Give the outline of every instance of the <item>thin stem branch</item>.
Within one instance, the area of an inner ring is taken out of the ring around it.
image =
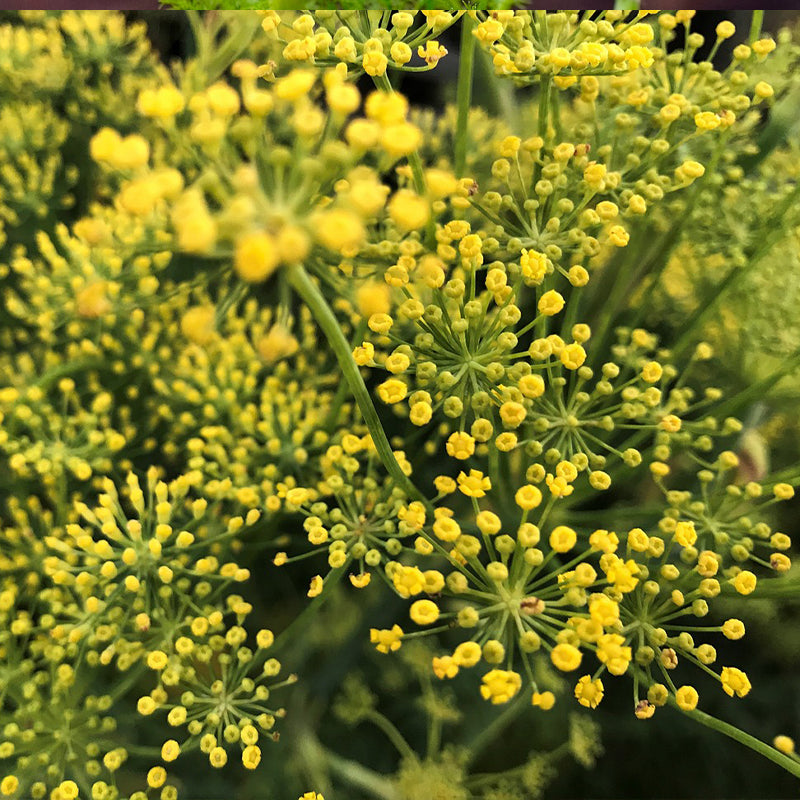
[[[426,502],[425,498],[404,473],[394,454],[360,371],[353,358],[349,345],[331,308],[302,265],[294,264],[287,268],[290,283],[310,309],[316,322],[320,326],[336,356],[341,369],[361,411],[377,452],[384,466],[397,485],[402,488],[408,497]]]
[[[277,650],[285,643],[297,638],[297,634],[305,628],[312,621],[317,617],[320,608],[333,592],[334,588],[345,574],[346,566],[331,569],[324,584],[322,592],[302,610],[282,632],[275,637],[272,647]]]
[[[760,740],[732,725],[697,709],[681,712],[709,728],[729,737],[743,744],[776,764],[794,776],[800,779],[800,763]],[[670,696],[670,704],[677,708],[677,702]]]

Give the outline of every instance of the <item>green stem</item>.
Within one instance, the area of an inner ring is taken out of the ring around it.
[[[540,85],[540,92],[537,123],[539,136],[546,140],[547,139],[548,123],[549,98],[550,92],[551,78],[548,74],[542,77]]]
[[[332,433],[338,422],[340,411],[348,392],[349,388],[347,382],[339,382],[337,389],[323,427],[328,433]],[[359,345],[367,329],[367,320],[364,318],[358,323],[351,342],[351,349]]]
[[[800,764],[771,746],[730,724],[716,718],[698,709],[683,711],[686,715],[702,724],[739,742],[772,761],[796,777],[800,779]],[[676,701],[670,696],[669,703],[678,709]]]
[[[461,37],[459,59],[459,71],[457,89],[457,124],[455,142],[455,152],[454,161],[456,178],[463,177],[466,160],[466,155],[468,136],[467,124],[471,101],[475,49],[477,40],[473,34],[474,21],[470,15],[464,15],[461,21]]]
[[[379,712],[373,710],[364,715],[364,719],[370,722],[380,729],[386,736],[398,752],[402,758],[407,759],[416,760],[417,757],[413,750],[397,728],[389,719]]]
[[[343,374],[354,396],[363,416],[380,459],[391,477],[407,496],[425,502],[425,498],[404,473],[394,454],[360,371],[353,358],[349,345],[331,308],[302,265],[295,264],[286,268],[290,283],[310,309],[315,320],[322,330],[335,354]]]
[[[261,19],[257,14],[237,14],[227,19],[233,20],[229,23],[230,29],[229,34],[221,44],[215,47],[214,51],[207,64],[207,77],[209,85],[217,80],[228,67],[242,54],[252,41],[261,24]]]
[[[777,599],[800,600],[800,584],[795,580],[784,578],[768,578],[766,579],[760,579],[753,595],[753,599]],[[732,586],[726,585],[722,585],[721,596],[730,597],[741,597]]]
[[[331,569],[324,584],[322,592],[310,603],[303,610],[274,640],[272,648],[277,650],[287,641],[297,640],[298,633],[304,630],[308,623],[317,617],[320,607],[331,595],[335,586],[339,583],[345,573],[347,565],[336,569]]]
[[[768,376],[752,384],[724,402],[713,407],[714,414],[719,418],[723,416],[735,415],[743,408],[752,402],[766,397],[782,378],[800,367],[800,351],[788,357],[780,367]]]
[[[764,10],[753,10],[751,20],[751,25],[749,37],[749,42],[751,45],[760,37],[764,16]]]
[[[351,786],[368,791],[371,795],[382,800],[398,800],[398,794],[392,783],[384,777],[354,761],[343,758],[325,749],[324,756],[331,771],[341,777]]]
[[[473,762],[486,746],[497,740],[499,735],[524,709],[530,705],[530,694],[523,692],[515,701],[484,728],[477,735],[468,745],[468,756],[467,765]]]

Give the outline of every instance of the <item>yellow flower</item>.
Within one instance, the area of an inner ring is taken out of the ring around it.
[[[739,594],[748,595],[755,590],[757,583],[757,579],[754,573],[747,570],[743,570],[735,576],[733,583],[734,587]]]
[[[518,383],[518,387],[521,393],[527,398],[534,399],[543,395],[545,390],[545,383],[543,379],[540,375],[526,375],[521,377]]]
[[[247,769],[253,770],[257,767],[261,759],[261,749],[256,745],[249,745],[244,748],[241,758],[243,766]]]
[[[217,768],[223,768],[227,762],[227,753],[222,747],[216,746],[209,752],[209,761],[212,767]]]
[[[433,532],[441,541],[450,542],[456,541],[461,536],[461,529],[458,523],[451,518],[442,516],[436,519],[432,526]]]
[[[394,404],[403,400],[407,393],[407,387],[405,383],[399,379],[391,378],[380,384],[377,388],[378,395],[383,402],[387,404]]]
[[[550,546],[555,552],[562,553],[566,553],[574,547],[577,541],[577,533],[572,529],[564,525],[555,527],[550,535],[549,540]]]
[[[367,74],[374,77],[385,75],[388,63],[388,59],[382,52],[374,51],[369,52],[365,52],[362,59],[362,67]]]
[[[630,235],[621,225],[613,225],[608,231],[608,237],[610,242],[617,247],[625,247],[629,243]]]
[[[615,624],[619,621],[619,604],[604,594],[593,594],[589,600],[589,612],[592,619],[604,627],[609,627]]]
[[[78,797],[79,791],[77,784],[71,780],[61,781],[57,789],[59,800],[74,800]]]
[[[520,426],[526,419],[527,413],[525,406],[520,403],[512,401],[507,401],[500,406],[499,413],[504,424],[509,427],[516,428]]]
[[[182,111],[185,106],[185,100],[181,92],[173,86],[164,86],[157,89],[144,89],[140,94],[137,101],[137,110],[145,116],[163,119],[169,119]]]
[[[550,691],[546,691],[541,693],[535,691],[532,696],[532,706],[537,707],[544,711],[551,710],[555,704],[555,695]]]
[[[453,653],[453,658],[459,666],[469,668],[476,665],[481,660],[482,652],[480,646],[475,642],[463,642],[456,647]]]
[[[722,626],[722,632],[725,637],[732,640],[737,640],[743,637],[745,633],[745,627],[742,621],[734,618],[732,618],[725,621]]]
[[[411,606],[409,614],[412,620],[417,624],[423,626],[432,624],[439,618],[439,608],[432,600],[422,599],[414,602]]]
[[[146,661],[148,667],[154,670],[161,670],[165,668],[168,662],[168,657],[163,651],[157,650],[148,653]]]
[[[423,572],[416,567],[401,565],[392,573],[392,581],[395,588],[402,597],[408,598],[421,593],[425,590],[425,578]]]
[[[661,378],[663,373],[663,369],[659,363],[654,361],[646,363],[642,369],[641,374],[643,380],[648,383],[657,383]]]
[[[552,663],[561,671],[573,671],[579,667],[582,660],[582,653],[574,646],[563,642],[556,645],[550,653]]]
[[[683,547],[690,547],[694,545],[697,539],[697,534],[695,528],[694,522],[690,521],[681,521],[676,524],[674,536],[677,543]]]
[[[539,506],[542,501],[542,494],[538,487],[531,484],[527,484],[519,488],[515,495],[515,502],[524,510],[531,510]]]
[[[735,695],[739,697],[743,697],[748,694],[751,688],[750,682],[746,674],[742,670],[732,667],[724,667],[721,672],[721,682],[723,690],[731,697]]]
[[[408,189],[401,189],[395,193],[388,205],[388,211],[392,220],[402,231],[406,232],[423,228],[428,222],[430,215],[430,208],[427,200]]]
[[[601,679],[592,680],[591,676],[586,675],[581,677],[575,687],[574,693],[576,698],[581,705],[593,709],[597,707],[601,701],[604,695],[604,687]]]
[[[686,685],[679,688],[675,695],[678,706],[683,710],[687,711],[694,710],[698,704],[699,696],[696,690],[691,686]]]
[[[358,575],[350,574],[349,579],[352,585],[356,588],[364,588],[369,585],[371,578],[371,574],[367,572],[365,573],[361,573]]]
[[[480,471],[472,469],[468,475],[461,471],[457,477],[458,487],[463,494],[469,497],[478,498],[484,497],[487,491],[491,490],[491,480]]]
[[[174,761],[180,754],[180,746],[177,741],[171,739],[164,742],[161,751],[161,757],[166,762]]]
[[[458,664],[452,656],[446,655],[441,657],[433,657],[432,662],[432,666],[435,676],[441,680],[454,678],[458,674],[459,668]]]
[[[528,284],[539,285],[550,270],[550,262],[546,255],[539,252],[530,250],[522,249],[520,257],[520,265],[523,276]]]
[[[391,629],[378,629],[372,628],[370,631],[370,639],[371,643],[375,644],[378,651],[385,654],[399,649],[402,643],[403,631],[396,623]]]
[[[480,691],[483,699],[489,700],[494,704],[502,704],[508,702],[517,694],[521,687],[521,678],[519,674],[513,671],[494,669],[483,676]]]
[[[419,46],[417,52],[419,57],[426,61],[429,67],[434,67],[438,62],[442,58],[448,53],[447,49],[434,40],[429,40],[425,43],[425,47]]]
[[[352,255],[356,253],[366,239],[366,231],[360,217],[353,212],[345,209],[330,209],[317,213],[313,219],[313,232],[319,242],[327,248],[345,255]]]
[[[242,237],[237,241],[234,256],[234,267],[238,275],[247,282],[255,283],[264,281],[275,271],[279,262],[277,247],[274,238],[266,232],[255,232]]]
[[[563,309],[565,302],[563,296],[558,292],[554,290],[550,290],[543,294],[538,303],[538,309],[541,314],[548,316],[552,316],[559,313]]]
[[[732,37],[736,31],[735,25],[730,20],[724,20],[717,25],[715,30],[716,34],[719,39],[727,39]]]
[[[721,119],[716,113],[708,111],[697,113],[694,118],[695,125],[698,129],[706,131],[714,130],[720,126]]]
[[[275,83],[275,93],[278,98],[282,100],[295,101],[305,97],[310,91],[316,80],[316,72],[309,69],[295,69]]]
[[[475,440],[472,436],[465,432],[455,432],[447,439],[446,447],[447,453],[452,457],[462,460],[469,458],[475,452]]]
[[[369,342],[365,342],[364,342],[353,350],[353,356],[356,363],[360,366],[365,366],[374,358],[374,346]]]
[[[562,363],[567,369],[575,370],[582,366],[586,359],[586,352],[582,345],[575,343],[564,346],[559,356]]]
[[[597,654],[598,660],[605,664],[610,673],[618,676],[624,674],[628,667],[632,656],[632,652],[631,647],[624,644],[625,640],[620,634],[604,634],[598,639],[597,646]]]

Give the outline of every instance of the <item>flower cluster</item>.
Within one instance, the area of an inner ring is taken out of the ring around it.
[[[623,534],[603,529],[581,532],[565,524],[545,523],[560,516],[559,507],[578,473],[571,462],[559,462],[545,492],[532,483],[521,486],[514,494],[516,513],[496,502],[491,479],[479,471],[461,472],[456,482],[443,476],[436,480],[440,494],[456,491],[471,500],[472,512],[466,515],[441,504],[435,509],[433,525],[416,551],[447,560],[448,574],[391,561],[386,570],[399,596],[414,599],[408,614],[420,631],[407,634],[401,626],[371,632],[372,642],[384,654],[399,649],[404,639],[435,632],[459,631],[461,640],[451,652],[433,659],[433,672],[441,679],[452,679],[462,670],[485,664],[480,690],[483,698],[495,704],[507,703],[525,687],[534,705],[549,710],[556,699],[551,691],[539,691],[532,659],[539,650],[547,653],[554,666],[565,673],[579,670],[587,652],[593,652],[600,666],[578,680],[574,695],[583,706],[595,708],[604,697],[603,673],[633,675],[636,716],[645,720],[671,696],[680,707],[691,711],[699,698],[692,685],[676,686],[671,673],[682,660],[715,676],[727,694],[742,697],[751,689],[746,674],[734,666],[712,671],[717,652],[711,644],[694,642],[693,633],[720,632],[730,640],[744,636],[744,624],[736,618],[715,626],[686,625],[681,618],[688,615],[701,619],[709,614],[709,603],[725,586],[744,597],[756,590],[757,575],[739,564],[750,559],[755,567],[784,573],[791,564],[784,552],[774,552],[768,561],[752,553],[756,541],[778,551],[789,549],[790,538],[744,518],[741,507],[731,515],[751,536],[731,546],[730,523],[725,524],[724,499],[716,509],[690,500],[691,494],[672,491],[666,495],[673,504],[652,534],[636,527]],[[761,496],[762,486],[750,482],[743,491],[734,485],[723,496],[733,502]],[[773,498],[787,500],[794,495],[791,485],[777,483]],[[733,467],[734,453],[722,452],[717,462],[720,473]],[[707,469],[697,476],[709,504],[708,484],[716,477]],[[643,685],[647,699],[638,695]]]
[[[246,646],[247,632],[240,624],[225,626],[222,613],[218,611],[208,617],[198,616],[192,620],[185,635],[176,638],[168,651],[156,649],[146,652],[146,665],[158,675],[158,684],[150,693],[139,698],[136,708],[141,716],[149,716],[158,711],[167,711],[167,723],[173,728],[185,728],[188,735],[182,743],[173,738],[166,739],[161,746],[161,761],[168,763],[175,761],[180,754],[198,748],[207,755],[212,768],[223,768],[229,759],[226,746],[239,745],[241,762],[247,770],[256,770],[261,760],[260,737],[266,733],[275,742],[279,734],[273,730],[277,718],[284,716],[284,709],[271,710],[267,703],[272,691],[295,682],[296,676],[291,675],[281,682],[272,682],[281,670],[280,661],[265,654],[275,639],[272,632],[263,628],[256,633],[256,649]],[[251,608],[236,596],[228,596],[227,604],[241,624]]]
[[[464,12],[422,11],[423,18],[421,22],[417,19],[419,12],[409,11],[384,12],[374,11],[331,11],[313,13],[263,12],[262,28],[283,43],[282,56],[287,62],[304,62],[327,66],[343,63],[356,75],[365,73],[374,77],[385,76],[387,68],[414,71],[433,69],[448,52],[435,38],[452,26]],[[416,66],[416,59],[426,66]]]
[[[126,479],[126,498],[133,513],[125,512],[114,483],[106,478],[95,508],[78,502],[79,522],[67,523],[62,535],[46,537],[45,542],[54,554],[44,559],[44,570],[53,583],[74,593],[77,604],[73,611],[75,619],[58,625],[49,633],[54,639],[82,642],[95,649],[100,663],[108,663],[115,658],[123,670],[145,654],[144,639],[153,646],[172,639],[179,627],[191,624],[187,617],[192,610],[216,616],[215,604],[232,583],[247,581],[250,572],[233,561],[222,562],[214,553],[218,546],[258,520],[260,512],[252,508],[245,517],[221,513],[217,504],[210,505],[204,497],[191,498],[192,476],[181,476],[169,485],[157,479],[157,472],[153,467],[147,475],[146,495],[135,473],[129,473]]]
[[[694,12],[344,10],[189,14],[194,54],[168,69],[149,46],[145,28],[111,12],[4,13],[0,27],[0,489],[0,797],[17,800],[168,800],[226,789],[243,798],[284,793],[310,800],[361,790],[400,800],[538,798],[565,755],[589,769],[600,754],[598,724],[583,714],[631,679],[633,726],[666,705],[730,734],[704,707],[712,687],[738,700],[765,683],[739,641],[768,617],[762,606],[797,594],[793,504],[799,480],[794,401],[797,368],[796,277],[775,271],[800,262],[797,240],[796,48],[789,33],[765,37],[756,11],[747,44],[728,21],[705,43]],[[442,81],[457,67],[454,105],[420,109],[396,89],[439,65]],[[779,735],[772,749],[740,730],[735,737],[800,776],[792,740]],[[515,743],[489,773],[476,771],[503,728]],[[538,730],[536,709],[552,712],[553,726]]]

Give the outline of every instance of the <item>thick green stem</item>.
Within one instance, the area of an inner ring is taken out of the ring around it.
[[[541,77],[537,124],[539,136],[546,140],[548,129],[548,119],[551,77],[548,75]]]
[[[759,579],[755,592],[752,594],[753,599],[780,599],[800,601],[800,582],[786,577],[781,577],[777,578]],[[727,597],[741,597],[732,586],[723,584],[720,596]]]
[[[739,413],[744,407],[757,400],[765,398],[783,377],[800,368],[800,351],[786,358],[783,364],[771,374],[747,387],[724,402],[713,407],[713,412],[718,418]]]
[[[760,37],[764,16],[764,10],[753,10],[752,14],[749,41],[751,45]]]
[[[228,67],[242,54],[252,41],[260,26],[261,19],[256,13],[244,14],[240,13],[227,18],[228,26],[228,35],[221,44],[216,47],[207,65],[207,76],[209,84],[217,80]]]
[[[395,483],[411,498],[425,501],[424,497],[404,473],[394,454],[363,378],[353,358],[349,345],[331,308],[302,265],[294,264],[287,268],[290,283],[310,309],[316,322],[320,326],[336,356],[343,374],[361,411],[380,459]]]
[[[681,712],[702,724],[739,742],[772,761],[796,777],[800,779],[800,763],[767,744],[734,726],[697,709]],[[670,704],[677,708],[675,700],[670,698]]]
[[[471,101],[474,61],[476,42],[473,32],[474,22],[471,16],[467,14],[461,19],[461,37],[459,57],[459,70],[457,90],[457,121],[454,162],[456,177],[463,177],[466,159],[468,136],[468,117]]]
[[[356,762],[342,757],[334,753],[323,745],[312,735],[308,734],[300,738],[300,747],[308,762],[318,763],[332,773],[337,775],[352,787],[366,791],[372,796],[381,800],[398,800],[398,795],[391,781],[379,774]]]
[[[375,772],[352,760],[345,759],[326,750],[325,755],[328,766],[332,772],[338,775],[353,787],[365,790],[373,796],[382,800],[398,800],[399,796],[393,784],[387,779]]]

